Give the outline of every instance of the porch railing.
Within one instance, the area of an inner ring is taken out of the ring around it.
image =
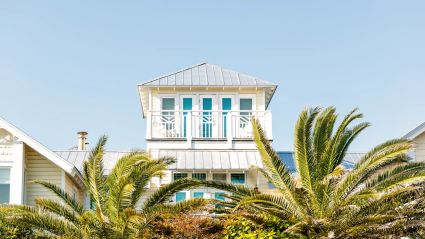
[[[270,111],[150,111],[148,114],[148,121],[147,138],[150,139],[203,139],[207,140],[218,139],[225,139],[229,140],[236,139],[252,139],[253,135],[252,132],[251,119],[256,118],[265,130],[267,136],[271,139],[271,128],[272,120]]]

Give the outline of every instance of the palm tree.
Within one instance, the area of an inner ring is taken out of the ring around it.
[[[413,143],[405,139],[393,139],[377,146],[362,156],[352,169],[345,169],[341,164],[350,145],[363,130],[369,127],[369,123],[360,123],[350,127],[355,120],[363,117],[356,109],[347,115],[338,126],[336,125],[337,115],[334,107],[327,108],[313,108],[302,111],[296,124],[295,131],[294,158],[297,171],[292,175],[272,147],[258,122],[253,119],[253,130],[256,144],[263,161],[264,169],[259,169],[266,178],[276,186],[279,195],[260,194],[254,190],[215,182],[206,182],[205,185],[222,189],[233,193],[227,206],[242,207],[255,212],[260,212],[283,219],[289,220],[294,224],[286,230],[295,235],[310,238],[379,238],[383,236],[403,236],[424,227],[424,199],[425,163],[409,162],[408,152]]]
[[[119,159],[109,175],[105,175],[102,160],[107,137],[103,136],[92,151],[88,160],[84,162],[82,175],[84,183],[95,206],[95,210],[85,209],[82,205],[56,185],[41,181],[36,181],[56,194],[63,202],[42,198],[36,199],[36,206],[10,206],[2,209],[10,213],[9,220],[21,224],[28,225],[35,229],[44,231],[49,235],[58,236],[62,238],[142,238],[157,216],[167,213],[176,213],[189,211],[204,206],[206,202],[201,199],[188,200],[171,205],[167,203],[170,197],[178,191],[199,185],[197,181],[182,179],[161,187],[144,201],[142,205],[136,209],[136,204],[146,192],[148,183],[152,177],[160,176],[170,163],[175,161],[171,158],[162,158],[155,160],[151,159],[148,155],[140,151],[135,151]]]

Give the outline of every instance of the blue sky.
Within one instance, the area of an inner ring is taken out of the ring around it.
[[[300,111],[307,106],[322,106],[335,105],[342,115],[357,106],[372,125],[353,146],[352,151],[364,151],[387,139],[401,136],[425,120],[425,1],[370,1],[201,1],[40,1],[0,1],[0,115],[52,149],[65,149],[76,145],[76,131],[87,129],[92,146],[99,135],[106,133],[110,136],[109,148],[123,150],[144,147],[145,122],[142,118],[136,88],[136,84],[190,65],[206,61],[277,83],[279,87],[270,106],[274,120],[275,149],[292,150],[293,127]]]

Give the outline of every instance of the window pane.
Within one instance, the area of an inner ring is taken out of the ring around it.
[[[176,195],[176,202],[184,201],[186,198],[186,192],[177,192]]]
[[[212,98],[203,98],[203,108],[201,109],[206,110],[212,110]]]
[[[276,188],[273,183],[269,181],[268,184],[268,188],[271,189],[275,189]]]
[[[193,197],[196,198],[203,198],[204,193],[202,192],[194,192]]]
[[[213,181],[226,182],[227,180],[227,175],[224,173],[214,173],[213,176]]]
[[[205,181],[206,179],[206,173],[193,173],[192,176],[193,179],[196,179],[201,181]]]
[[[231,103],[232,105],[231,101],[231,98],[222,98],[222,110],[231,110]]]
[[[10,195],[10,168],[0,168],[0,203],[9,203]]]
[[[245,184],[245,175],[243,174],[231,174],[231,183],[234,184]]]
[[[240,110],[252,110],[252,99],[240,99]]]
[[[225,200],[224,193],[222,192],[216,192],[215,195],[215,199],[224,201]]]
[[[163,98],[162,101],[162,110],[174,110],[175,104],[175,99],[173,98]]]
[[[192,98],[183,98],[183,110],[192,110]]]
[[[180,179],[189,177],[188,176],[188,174],[186,173],[174,173],[173,176],[174,181]]]

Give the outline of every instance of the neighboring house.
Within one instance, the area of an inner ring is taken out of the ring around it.
[[[39,180],[48,181],[57,185],[67,192],[80,200],[84,200],[84,188],[80,172],[76,168],[76,167],[48,149],[44,146],[15,127],[4,119],[0,117],[0,203],[23,204],[34,205],[34,201],[36,197],[55,198],[57,197],[48,190],[39,185],[32,182],[34,180]]]
[[[403,137],[412,140],[414,144],[413,151],[411,152],[411,156],[414,160],[419,161],[425,161],[425,122],[424,122]]]

